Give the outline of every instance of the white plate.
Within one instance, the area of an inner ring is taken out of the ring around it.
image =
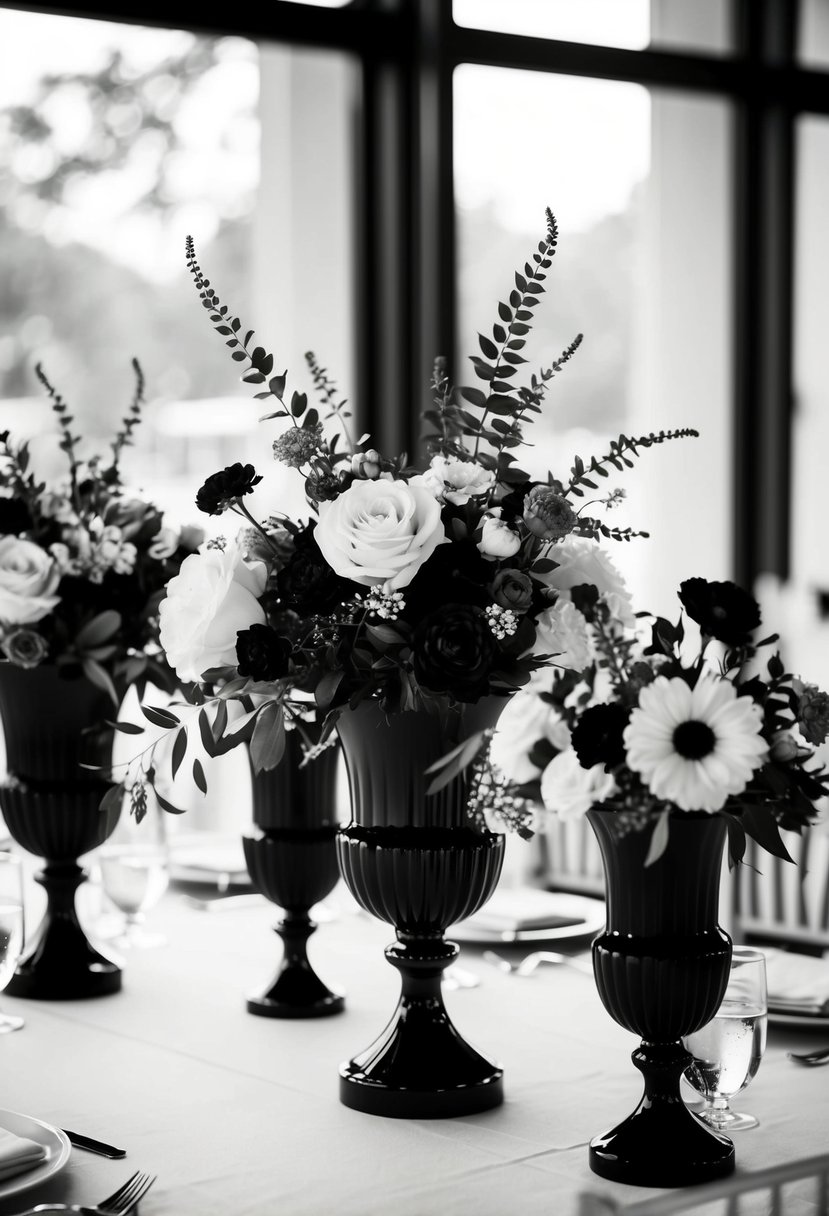
[[[796,1013],[789,1011],[779,1011],[769,1007],[768,1018],[770,1024],[800,1029],[829,1032],[829,1015],[806,1013]]]
[[[41,1184],[64,1168],[71,1154],[71,1146],[68,1138],[62,1130],[27,1115],[0,1109],[0,1127],[16,1135],[27,1138],[46,1147],[48,1154],[45,1160],[33,1168],[0,1182],[0,1200]]]
[[[446,937],[459,943],[482,944],[538,943],[568,940],[596,934],[605,928],[606,920],[606,909],[604,901],[590,897],[561,893],[550,893],[551,924],[547,926],[535,924],[531,927],[521,928],[507,927],[499,928],[492,924],[483,925],[474,916],[447,928]],[[571,923],[557,923],[562,917]],[[490,905],[485,905],[482,913]]]
[[[173,839],[170,848],[169,871],[171,880],[184,883],[215,884],[221,889],[231,886],[250,885],[250,879],[244,856],[241,834],[230,836],[222,836],[206,833],[203,838],[188,836],[179,841]]]

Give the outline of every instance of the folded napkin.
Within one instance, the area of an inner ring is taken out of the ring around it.
[[[829,959],[816,957],[800,953],[773,949],[765,949],[769,1008],[773,1009],[810,1012],[816,1014],[829,1014]]]
[[[537,888],[516,887],[496,890],[490,899],[479,911],[462,923],[465,928],[493,932],[517,932],[536,929],[550,929],[583,924],[585,919],[585,901],[583,897],[548,891]]]
[[[5,1129],[0,1128],[0,1182],[30,1169],[45,1161],[48,1156],[48,1150],[45,1146],[25,1137],[20,1137]]]

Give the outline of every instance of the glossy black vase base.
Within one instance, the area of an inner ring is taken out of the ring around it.
[[[731,1174],[735,1166],[734,1146],[728,1138],[710,1129],[689,1110],[681,1098],[678,1081],[691,1058],[681,1045],[644,1044],[632,1054],[633,1062],[645,1076],[645,1093],[636,1110],[617,1127],[591,1140],[589,1150],[589,1166],[594,1173],[616,1182],[649,1187],[683,1187],[708,1182]]]
[[[474,1114],[499,1106],[503,1101],[503,1072],[461,1037],[444,1007],[441,986],[441,973],[458,954],[457,945],[436,938],[432,950],[424,949],[423,939],[394,943],[385,950],[386,957],[402,974],[402,994],[388,1027],[367,1050],[340,1067],[340,1101],[347,1107],[370,1114],[396,1118],[443,1118]]]
[[[293,963],[286,959],[271,985],[261,994],[247,996],[246,1007],[248,1012],[263,1017],[297,1019],[330,1016],[343,1012],[345,1008],[345,996],[340,992],[327,988],[311,968],[306,959]]]

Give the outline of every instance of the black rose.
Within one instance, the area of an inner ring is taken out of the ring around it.
[[[8,497],[0,497],[0,533],[18,535],[32,527],[33,521],[26,505],[19,499]]]
[[[607,773],[625,763],[625,751],[623,733],[630,717],[630,710],[618,704],[595,705],[586,709],[571,734],[571,742],[583,768],[590,768],[599,763],[603,764]]]
[[[489,677],[497,652],[497,646],[484,613],[477,607],[464,604],[449,604],[425,618],[415,630],[412,645],[412,657],[414,672],[419,683],[430,691],[451,693],[458,701],[473,702],[489,692]]]
[[[493,603],[489,588],[492,578],[492,563],[483,558],[474,541],[469,538],[440,545],[420,568],[411,583],[403,590],[406,606],[402,617],[413,624],[439,611],[445,603],[473,605],[483,609]]]
[[[526,612],[532,605],[534,596],[533,581],[527,574],[519,570],[508,568],[498,571],[493,580],[490,589],[495,604],[520,614]]]
[[[255,624],[246,629],[237,632],[236,651],[239,676],[250,677],[258,681],[272,681],[288,675],[291,643],[266,624]]]
[[[237,462],[210,476],[198,491],[195,502],[198,509],[212,515],[221,514],[237,499],[251,492],[254,486],[262,480],[262,476],[256,474],[254,467],[250,464],[243,464]]]
[[[759,606],[749,593],[730,581],[710,582],[702,578],[692,578],[681,583],[678,596],[688,615],[699,625],[701,632],[730,646],[746,645],[750,640],[751,632],[760,625],[761,619]]]
[[[353,598],[358,588],[335,573],[324,557],[315,539],[315,524],[312,523],[294,538],[294,547],[292,555],[276,576],[277,595],[281,607],[294,610],[302,616],[312,614],[326,614],[338,606],[342,601]]]

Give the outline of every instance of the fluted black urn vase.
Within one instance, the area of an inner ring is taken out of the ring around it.
[[[41,923],[28,940],[25,954],[5,990],[13,996],[47,1000],[83,999],[116,993],[122,986],[121,966],[89,941],[76,915],[75,891],[89,876],[77,859],[104,842],[114,832],[121,809],[100,810],[101,801],[111,784],[82,767],[83,763],[109,765],[112,733],[106,726],[118,713],[105,693],[85,679],[64,679],[55,667],[43,666],[28,670],[4,662],[0,666],[0,708],[6,748],[8,779],[0,787],[0,808],[11,837],[27,851],[45,860],[44,868],[35,876],[46,892],[47,906]]]
[[[310,915],[311,908],[329,895],[340,879],[336,847],[337,816],[336,793],[339,750],[335,744],[302,765],[301,733],[296,729],[287,732],[285,753],[277,768],[252,775],[252,793],[254,830],[243,837],[244,854],[252,883],[266,898],[282,909],[283,915],[274,928],[283,945],[282,959],[273,980],[264,991],[247,997],[247,1011],[255,1015],[279,1018],[306,1018],[326,1016],[342,1012],[345,1004],[343,992],[327,987],[313,969],[308,957],[307,941],[317,927]],[[313,741],[319,741],[320,723],[304,723],[305,734]]]
[[[679,1041],[711,1020],[722,1000],[728,980],[732,942],[718,923],[719,886],[726,825],[721,818],[700,812],[671,812],[668,848],[658,860],[646,867],[650,830],[619,832],[616,813],[594,808],[587,814],[600,846],[604,866],[607,904],[607,929],[592,942],[593,968],[602,1003],[617,1023],[643,1037],[631,1060],[644,1077],[644,1095],[630,1117],[590,1141],[589,1168],[606,1179],[642,1186],[681,1187],[722,1177],[734,1170],[734,1147],[728,1138],[711,1130],[689,1110],[681,1098],[680,1079],[692,1058]]]
[[[339,862],[344,881],[362,908],[394,926],[397,940],[386,948],[386,958],[401,974],[401,997],[387,1027],[371,1046],[340,1067],[340,1099],[347,1107],[380,1116],[426,1118],[466,1115],[495,1107],[503,1101],[502,1069],[465,1041],[450,1019],[443,1002],[441,973],[458,956],[458,945],[443,938],[448,926],[480,909],[495,889],[503,863],[504,837],[470,826],[466,812],[467,782],[460,776],[434,795],[427,795],[427,768],[464,738],[497,722],[504,700],[489,698],[445,719],[423,711],[398,713],[387,718],[375,701],[367,701],[342,714],[337,721],[349,778],[352,819],[338,834]]]

